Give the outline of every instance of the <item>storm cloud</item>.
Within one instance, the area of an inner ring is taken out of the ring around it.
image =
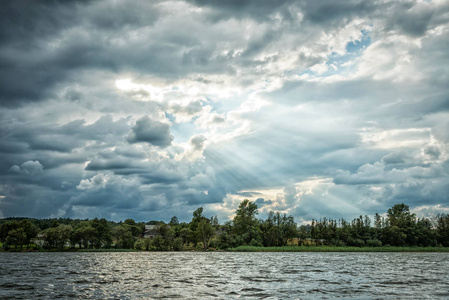
[[[174,214],[182,221],[190,220],[192,211],[203,205],[206,215],[217,215],[222,222],[229,219],[242,199],[247,198],[259,205],[261,215],[276,210],[291,214],[301,223],[324,216],[353,218],[361,214],[384,213],[392,204],[404,202],[417,212],[436,213],[449,209],[448,189],[449,185],[449,51],[449,4],[443,1],[246,1],[34,1],[2,1],[0,10],[0,216],[57,217],[127,219],[145,221],[156,219],[169,220]]]

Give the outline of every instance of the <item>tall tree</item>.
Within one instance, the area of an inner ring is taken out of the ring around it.
[[[250,202],[247,198],[240,203],[239,207],[236,211],[236,215],[233,220],[234,226],[234,231],[236,235],[236,239],[241,241],[244,244],[251,244],[251,242],[254,244],[262,244],[262,233],[258,225],[258,220],[255,218],[258,213],[258,209],[257,204]]]
[[[203,245],[203,250],[207,250],[209,245],[209,243],[215,232],[214,227],[211,225],[210,220],[206,219],[202,219],[198,225],[197,232],[197,234],[201,241]]]

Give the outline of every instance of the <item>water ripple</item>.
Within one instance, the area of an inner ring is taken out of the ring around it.
[[[449,253],[443,253],[193,253],[189,252],[165,253],[137,252],[139,253],[0,253],[0,299],[51,299],[60,298],[107,299],[157,299],[162,298],[185,299],[227,299],[242,298],[265,299],[313,299],[317,298],[374,299],[390,299],[447,298],[449,294]]]

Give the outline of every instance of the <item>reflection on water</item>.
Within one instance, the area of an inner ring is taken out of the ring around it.
[[[338,297],[349,299],[404,298],[416,299],[429,298],[449,298],[449,253],[235,253],[139,252],[137,253],[0,253],[0,299],[31,299],[77,298],[124,299],[181,298],[193,299],[216,298],[222,299],[239,298],[302,299],[332,299]]]

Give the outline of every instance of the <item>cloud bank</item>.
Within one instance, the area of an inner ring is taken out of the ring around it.
[[[421,215],[448,211],[449,169],[449,54],[447,50],[449,35],[449,4],[445,1],[240,1],[97,1],[41,2],[20,0],[1,3],[0,42],[0,216],[8,216],[134,219],[141,221],[156,219],[168,220],[175,215],[186,222],[197,207],[203,206],[207,215],[217,215],[221,221],[229,220],[241,199],[248,198],[259,205],[262,214],[275,209],[292,215],[300,222],[320,217],[353,217],[363,214],[384,213],[392,204],[404,202]]]

